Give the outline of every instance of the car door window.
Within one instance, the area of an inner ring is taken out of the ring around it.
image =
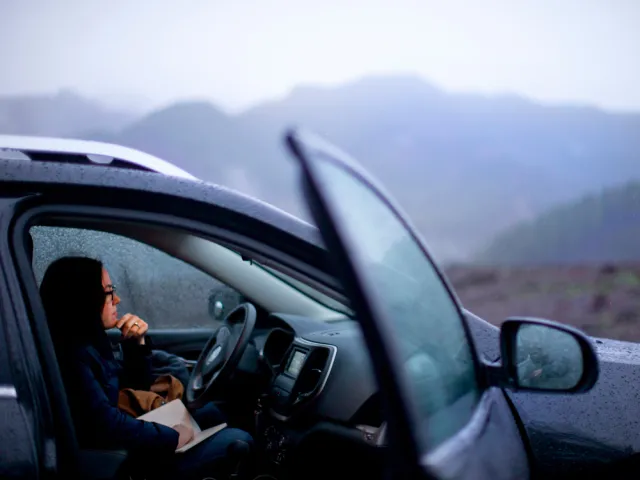
[[[456,433],[470,420],[479,397],[480,389],[478,385],[473,351],[458,307],[438,272],[408,227],[376,192],[336,161],[323,157],[321,152],[313,152],[306,158],[313,163],[312,174],[332,221],[362,282],[366,282],[368,289],[367,299],[389,324],[384,331],[391,334],[395,352],[400,356],[404,380],[418,427],[419,438],[425,449],[433,448]]]
[[[190,265],[148,245],[122,236],[98,231],[70,228],[38,226],[30,230],[34,245],[33,260],[34,273],[39,285],[49,264],[56,259],[68,255],[81,255],[101,260],[109,272],[121,298],[120,313],[132,312],[147,321],[152,329],[194,328],[212,328],[222,315],[241,302],[241,297],[236,291]],[[69,298],[69,310],[73,310],[73,298]]]

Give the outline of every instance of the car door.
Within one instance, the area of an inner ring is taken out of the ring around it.
[[[354,160],[320,139],[307,133],[296,131],[287,136],[288,146],[301,165],[303,192],[309,208],[335,261],[335,267],[352,302],[368,343],[389,419],[389,444],[392,450],[392,478],[502,479],[521,479],[530,477],[527,454],[514,417],[501,389],[488,387],[458,301],[428,253],[420,237],[400,209]]]

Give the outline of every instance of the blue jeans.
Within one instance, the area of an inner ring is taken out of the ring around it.
[[[207,476],[215,478],[218,473],[227,471],[235,466],[229,464],[227,456],[227,449],[234,441],[239,440],[246,442],[253,448],[253,439],[251,435],[243,430],[227,427],[184,453],[176,454],[174,471],[172,473],[173,479],[187,479],[194,478],[199,480]],[[226,422],[223,414],[213,403],[209,404],[197,410],[191,412],[193,417],[203,430]]]

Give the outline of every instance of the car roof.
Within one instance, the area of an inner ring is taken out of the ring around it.
[[[129,168],[145,170],[181,178],[196,179],[193,175],[167,161],[138,150],[110,143],[64,138],[11,135],[0,135],[0,157],[16,160],[25,160],[100,165],[112,168]]]
[[[318,231],[316,227],[274,206],[255,198],[226,187],[196,179],[164,175],[140,170],[131,170],[123,168],[107,168],[90,164],[78,164],[16,160],[8,160],[0,156],[0,191],[7,190],[10,185],[36,184],[45,187],[49,185],[85,187],[105,187],[168,195],[207,204],[247,216],[260,222],[268,224],[297,238],[313,246],[325,249]]]
[[[158,158],[129,148],[97,142],[42,137],[0,136],[0,191],[9,191],[12,184],[22,193],[25,184],[37,184],[39,190],[47,191],[49,186],[55,185],[69,187],[57,190],[57,194],[72,197],[75,204],[87,188],[98,188],[88,195],[102,196],[101,187],[120,189],[127,192],[145,192],[159,194],[148,209],[170,213],[178,206],[169,196],[207,204],[216,209],[210,211],[194,205],[184,207],[186,215],[205,219],[218,214],[235,224],[239,221],[223,212],[238,214],[260,223],[247,223],[242,225],[251,236],[267,226],[278,230],[293,242],[289,246],[297,245],[296,250],[304,256],[310,264],[318,266],[323,263],[326,252],[317,228],[306,222],[265,202],[225,187],[202,181],[173,165]],[[123,194],[117,202],[121,208],[128,208]],[[106,160],[91,158],[96,155],[107,156]],[[269,235],[265,229],[262,236]]]

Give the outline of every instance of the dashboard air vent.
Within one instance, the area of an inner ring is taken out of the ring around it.
[[[305,363],[296,383],[295,392],[293,392],[294,404],[297,404],[311,398],[318,393],[326,376],[329,365],[330,349],[323,347],[316,347],[310,353],[308,358]]]

